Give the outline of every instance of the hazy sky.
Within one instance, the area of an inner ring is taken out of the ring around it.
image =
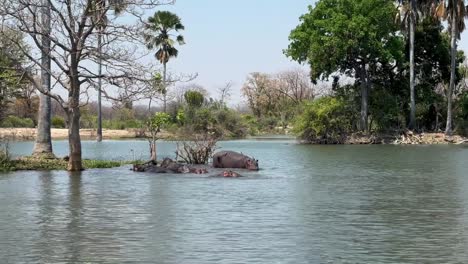
[[[177,0],[175,5],[164,8],[178,14],[186,28],[182,32],[187,44],[179,47],[179,56],[168,63],[168,68],[175,72],[190,73],[198,72],[198,77],[194,82],[203,86],[210,92],[212,96],[216,96],[216,88],[221,86],[228,81],[233,81],[233,95],[232,100],[238,102],[240,98],[240,88],[249,73],[257,71],[270,73],[301,66],[295,62],[292,62],[282,54],[282,50],[288,47],[288,34],[299,22],[299,16],[307,11],[307,6],[315,1],[307,0],[238,0],[234,1],[206,0]]]
[[[182,32],[187,44],[179,47],[179,56],[169,62],[168,66],[171,71],[183,73],[198,73],[198,77],[194,82],[203,86],[210,92],[212,96],[217,97],[216,88],[222,86],[225,82],[230,81],[234,83],[232,101],[231,105],[235,105],[241,100],[240,89],[248,74],[254,71],[272,73],[300,66],[300,65],[287,59],[282,52],[288,45],[289,32],[299,24],[299,16],[307,12],[307,6],[317,1],[311,0],[238,0],[234,1],[216,0],[177,0],[175,5],[162,8],[175,12],[181,19],[186,28]],[[460,48],[466,51],[468,46],[468,37],[465,32],[460,43]]]

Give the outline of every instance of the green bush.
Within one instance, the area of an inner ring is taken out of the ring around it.
[[[65,128],[65,122],[64,118],[58,116],[54,116],[53,118],[52,116],[51,123],[53,128]]]
[[[21,118],[14,116],[12,116],[10,115],[2,121],[0,125],[1,127],[14,128],[34,128],[34,123],[32,119],[28,118]]]
[[[241,115],[241,119],[244,124],[246,125],[248,134],[253,136],[258,134],[259,132],[259,127],[257,119],[252,115],[248,114],[244,114],[246,115]]]
[[[122,130],[132,128],[140,128],[143,126],[143,122],[139,120],[133,119],[125,121],[113,120],[103,120],[103,128],[109,129]]]
[[[7,147],[1,147],[0,150],[0,172],[6,172],[10,171],[14,169],[14,163],[12,160]]]
[[[82,128],[93,129],[97,128],[97,115],[92,115],[87,112],[88,111],[83,111],[83,112],[80,119],[80,127]]]
[[[202,106],[204,101],[204,97],[203,94],[197,91],[193,90],[188,90],[190,91],[185,92],[184,96],[185,100],[190,108],[198,108]]]
[[[248,129],[241,118],[237,113],[232,110],[225,108],[218,110],[215,114],[215,118],[217,125],[218,129],[221,130],[225,137],[238,138],[244,137],[248,134]]]
[[[352,118],[346,108],[346,104],[340,99],[332,97],[322,97],[309,103],[305,103],[303,107],[303,112],[298,117],[294,126],[294,132],[302,139],[309,142],[332,143],[342,143],[348,133],[352,132]]]
[[[271,116],[267,116],[269,117],[264,117],[260,119],[259,120],[259,127],[261,131],[265,131],[268,132],[272,131],[279,125],[280,121],[278,118]]]

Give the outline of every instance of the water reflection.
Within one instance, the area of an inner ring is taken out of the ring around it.
[[[447,147],[341,146],[302,146],[283,142],[267,141],[222,142],[224,148],[241,151],[259,157],[263,169],[239,179],[212,178],[201,175],[158,175],[132,172],[126,168],[102,170],[90,170],[74,174],[63,172],[20,172],[0,176],[0,202],[0,255],[3,263],[129,263],[287,263],[467,263],[468,189],[468,149]],[[120,143],[112,150],[112,144],[107,143],[95,154],[118,157],[123,147]]]
[[[68,204],[68,221],[65,234],[67,234],[66,240],[67,249],[66,256],[69,256],[71,263],[76,263],[82,260],[86,255],[81,255],[84,251],[83,242],[89,239],[83,229],[84,225],[83,213],[82,188],[82,172],[75,172],[73,173],[69,173]]]

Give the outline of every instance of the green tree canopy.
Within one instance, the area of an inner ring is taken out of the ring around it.
[[[289,38],[291,42],[284,54],[299,62],[308,62],[311,69],[311,79],[314,81],[326,79],[331,75],[342,74],[355,78],[357,83],[361,85],[361,95],[362,99],[361,110],[361,130],[368,130],[367,118],[368,114],[368,92],[372,85],[374,72],[387,65],[396,65],[404,57],[403,48],[404,43],[402,37],[397,35],[397,26],[394,20],[394,15],[397,11],[393,1],[387,0],[319,0],[315,7],[309,6],[309,12],[300,18],[301,23],[292,31]]]
[[[289,38],[291,42],[284,54],[299,62],[308,62],[311,67],[311,74],[312,80],[324,79],[338,71],[353,77],[355,76],[355,69],[360,67],[363,63],[375,65],[379,63],[391,63],[403,57],[402,51],[403,39],[395,34],[397,26],[394,22],[394,15],[397,11],[392,0],[320,0],[315,7],[309,6],[309,12],[300,18],[301,24],[292,31]]]
[[[23,35],[19,32],[4,29],[0,33],[0,121],[5,117],[7,105],[12,98],[19,95],[21,86],[24,84],[25,80],[20,69],[25,61],[24,55],[11,43],[11,39],[20,43],[23,43]],[[22,46],[26,46],[24,43]]]

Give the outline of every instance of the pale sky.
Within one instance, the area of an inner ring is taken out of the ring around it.
[[[185,36],[186,44],[178,47],[179,51],[179,56],[169,62],[168,68],[174,72],[189,73],[198,73],[198,77],[194,82],[206,88],[212,96],[217,97],[216,89],[229,81],[233,82],[233,93],[231,105],[235,105],[241,100],[240,89],[248,74],[254,72],[274,73],[296,67],[301,67],[298,63],[290,61],[282,52],[288,45],[289,32],[299,24],[299,16],[307,11],[307,6],[315,1],[308,0],[238,0],[234,1],[216,0],[177,0],[175,5],[163,8],[179,15],[186,29],[180,33]]]

